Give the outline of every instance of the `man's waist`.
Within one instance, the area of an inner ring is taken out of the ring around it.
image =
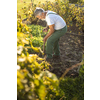
[[[55,29],[56,31],[64,29],[67,25],[66,25],[61,28]]]

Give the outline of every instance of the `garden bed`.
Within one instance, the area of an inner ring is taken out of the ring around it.
[[[65,35],[61,37],[59,42],[60,48],[60,52],[61,54],[60,59],[55,59],[54,62],[50,63],[52,64],[51,72],[55,73],[58,77],[61,77],[64,72],[65,72],[66,68],[72,67],[71,66],[76,64],[82,61],[82,57],[84,53],[84,35],[78,35],[70,33],[66,33]],[[67,73],[67,76],[71,76],[75,77],[78,76],[78,70],[79,66],[76,68],[75,68]],[[59,63],[60,62],[62,63]]]

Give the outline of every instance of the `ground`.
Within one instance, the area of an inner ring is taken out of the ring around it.
[[[63,73],[64,73],[66,69],[71,67],[71,66],[81,62],[84,57],[83,58],[84,52],[84,25],[81,31],[78,28],[78,26],[77,28],[74,22],[73,26],[68,27],[67,33],[65,33],[65,35],[61,37],[59,42],[60,52],[61,54],[59,59],[55,59],[50,62],[50,63],[52,66],[50,71],[55,74],[59,77],[61,77]],[[79,75],[78,73],[79,71],[80,66],[77,67],[69,71],[66,75],[66,76],[75,77]],[[40,20],[38,24],[42,26],[45,26],[45,22],[44,24],[42,20],[42,23]],[[80,35],[79,33],[80,31]]]
[[[61,37],[59,42],[60,50],[61,55],[59,59],[54,59],[54,60],[52,63],[51,61],[52,67],[50,71],[54,73],[59,77],[63,76],[62,75],[65,71],[65,70],[73,65],[74,65],[82,61],[82,57],[84,53],[84,36],[83,34],[79,35],[78,34],[70,33],[67,32],[64,36]],[[72,77],[70,76],[74,77],[78,76],[78,71],[79,65],[76,69],[75,67],[74,69],[69,71],[66,75]]]
[[[60,52],[61,54],[59,59],[55,59],[49,63],[52,65],[52,66],[50,70],[51,72],[55,74],[59,77],[61,77],[63,73],[64,73],[66,69],[71,67],[71,66],[76,64],[82,61],[84,53],[84,25],[81,31],[78,28],[78,26],[77,28],[74,22],[73,26],[68,27],[67,33],[65,33],[65,35],[60,38],[59,44],[60,48]],[[78,67],[71,70],[66,74],[66,76],[75,77],[79,75],[78,73],[80,65],[79,67],[78,65]],[[38,21],[38,25],[40,25],[44,27],[46,26],[46,23],[40,20]],[[35,24],[34,22],[33,24]]]

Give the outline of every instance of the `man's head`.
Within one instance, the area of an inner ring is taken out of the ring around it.
[[[40,18],[38,19],[44,20],[45,18],[45,11],[41,8],[36,8],[36,10],[34,12],[35,17]]]

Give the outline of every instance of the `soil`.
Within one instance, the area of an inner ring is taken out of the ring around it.
[[[80,35],[72,33],[66,33],[65,35],[61,37],[59,42],[60,50],[60,54],[61,52],[60,58],[55,59],[54,58],[52,62],[50,62],[52,66],[50,70],[51,72],[55,74],[59,77],[63,76],[62,75],[65,71],[67,69],[73,65],[74,65],[82,61],[83,58],[82,57],[84,53],[84,37],[83,33]],[[73,77],[77,77],[79,74],[79,68],[80,66],[77,67],[69,71],[66,75],[66,76]]]
[[[57,77],[61,77],[65,71],[67,69],[71,67],[71,66],[76,64],[82,61],[83,57],[82,57],[84,53],[84,25],[81,30],[81,32],[78,28],[77,26],[76,28],[75,21],[73,25],[73,26],[68,27],[67,33],[63,36],[61,37],[59,42],[60,52],[61,53],[60,58],[56,59],[54,59],[49,63],[53,66],[50,69],[51,72],[57,75]],[[77,77],[79,74],[79,70],[80,66],[78,66],[78,67],[71,70],[66,74],[66,76],[73,77]],[[46,26],[46,23],[40,20],[38,21],[38,25],[40,25],[44,27]],[[79,34],[80,31],[80,36]]]

